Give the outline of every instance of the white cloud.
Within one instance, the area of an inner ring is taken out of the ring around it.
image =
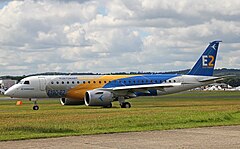
[[[52,71],[75,72],[107,72],[130,71],[163,71],[185,69],[191,67],[206,47],[209,42],[216,39],[220,39],[224,41],[221,45],[218,56],[217,67],[235,68],[239,68],[240,38],[240,1],[236,0],[215,0],[211,1],[171,0],[151,0],[115,0],[111,1],[103,0],[72,0],[70,1],[58,0],[49,1],[45,0],[27,0],[23,1],[5,1],[0,4],[0,75],[19,75],[39,72]]]

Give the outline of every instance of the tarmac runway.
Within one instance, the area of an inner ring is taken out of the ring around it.
[[[12,98],[8,97],[0,97],[0,100],[10,100]]]
[[[4,96],[5,97],[0,97],[0,100],[16,100],[17,98],[6,97]]]
[[[17,141],[10,141],[0,142],[0,149],[13,149],[11,148],[20,149],[37,148],[46,149],[68,149],[77,148],[82,149],[86,148],[107,149],[115,149],[119,148],[124,149],[135,149],[133,148],[141,149],[152,148],[150,149],[169,148],[179,148],[183,149],[188,148],[217,148],[228,149],[232,148],[234,149],[240,148],[240,126],[224,126],[220,127],[210,127],[187,129],[183,129],[160,131],[136,132],[108,134],[92,135],[76,136],[56,138],[40,139],[25,140]]]

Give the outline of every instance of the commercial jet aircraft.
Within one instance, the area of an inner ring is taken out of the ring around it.
[[[191,89],[212,83],[223,78],[224,77],[214,77],[213,72],[217,53],[220,41],[213,41],[208,46],[191,70],[186,75],[176,74],[159,74],[137,75],[108,75],[64,76],[33,76],[24,78],[17,84],[8,89],[4,94],[8,96],[18,98],[27,98],[34,101],[33,110],[38,110],[37,99],[46,98],[60,98],[61,105],[77,105],[84,104],[87,106],[93,106],[112,107],[112,101],[119,101],[121,108],[130,108],[131,104],[125,101],[130,98],[134,98],[140,96],[156,96],[175,93]]]

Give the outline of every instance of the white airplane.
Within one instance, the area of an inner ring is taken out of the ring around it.
[[[8,89],[4,94],[8,96],[18,98],[27,98],[31,100],[35,99],[34,102],[33,110],[39,110],[36,99],[45,98],[60,98],[61,105],[79,105],[84,104],[88,106],[95,106],[112,107],[112,102],[117,100],[122,108],[130,108],[131,104],[125,99],[134,98],[140,96],[156,96],[175,93],[191,89],[213,83],[217,80],[223,79],[220,77],[212,77],[219,44],[222,41],[212,41],[193,67],[188,73],[187,75],[175,74],[163,74],[141,75],[95,75],[91,76],[87,75],[83,76],[33,76],[24,78],[17,84]]]

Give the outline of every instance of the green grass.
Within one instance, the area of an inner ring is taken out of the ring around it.
[[[32,110],[32,103],[27,100],[23,100],[23,105],[19,106],[15,106],[16,100],[0,100],[0,140],[14,140],[36,138],[54,137],[89,134],[111,133],[137,131],[162,130],[212,126],[231,125],[240,125],[240,92],[184,92],[184,93],[158,97],[143,97],[129,100],[133,107],[129,109],[122,109],[118,107],[118,102],[114,102],[113,108],[107,109],[96,107],[74,106],[61,106],[58,100],[41,100],[38,102],[41,110],[35,111]]]

